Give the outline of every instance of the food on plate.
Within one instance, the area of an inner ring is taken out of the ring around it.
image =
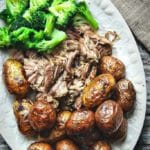
[[[49,137],[43,138],[45,137],[40,137],[40,139],[38,140],[53,142],[55,142],[65,137],[66,136],[66,132],[65,128],[66,124],[69,119],[71,115],[71,112],[69,111],[62,111],[58,113],[55,127],[51,130],[49,135],[47,136]]]
[[[63,139],[65,140],[58,141],[56,144],[56,150],[78,150],[80,149],[76,146],[78,145],[74,145],[76,144],[72,141],[68,139]]]
[[[106,135],[114,132],[120,127],[122,122],[123,122],[124,116],[123,118],[123,113],[122,109],[119,104],[114,101],[110,100],[106,100],[108,101],[103,102],[97,109],[95,113],[95,117],[96,123],[98,127],[102,132],[106,134]]]
[[[132,110],[133,110],[134,105],[135,101],[136,95],[132,82],[126,79],[124,79],[120,80],[116,85],[115,92],[115,98],[116,100],[120,105],[124,111],[124,112],[128,112]]]
[[[125,66],[121,60],[112,56],[113,44],[115,41],[117,33],[109,31],[103,35],[99,35],[96,31],[99,27],[98,23],[93,16],[85,1],[79,2],[75,0],[52,0],[50,3],[49,0],[27,0],[23,2],[19,0],[15,3],[11,0],[6,0],[6,9],[0,12],[0,17],[6,22],[6,27],[0,28],[0,48],[15,49],[10,59],[6,60],[3,69],[6,85],[10,93],[14,94],[17,100],[13,104],[13,108],[14,112],[20,132],[26,136],[34,136],[39,137],[37,142],[30,145],[28,150],[52,150],[54,146],[56,150],[111,150],[111,146],[105,141],[115,141],[122,140],[126,137],[128,125],[127,120],[123,114],[132,110],[134,105],[136,94],[132,82],[125,78]],[[52,145],[46,143],[51,143]]]
[[[115,85],[115,81],[114,77],[110,74],[102,74],[98,76],[87,85],[83,91],[82,99],[83,101],[83,105],[88,108],[92,108],[99,105],[100,104],[105,100],[108,99],[110,95],[112,90],[114,89]]]
[[[101,140],[97,141],[91,146],[90,150],[111,150],[111,147],[109,143],[105,141],[99,141]]]
[[[121,141],[125,139],[127,132],[127,126],[128,128],[127,120],[124,118],[120,126],[115,132],[111,133],[108,134],[108,138],[112,141]]]
[[[52,146],[50,144],[46,143],[38,142],[34,142],[36,143],[31,144],[28,148],[27,150],[53,150]]]
[[[69,136],[77,135],[81,135],[86,133],[90,131],[94,126],[95,122],[94,113],[92,111],[88,110],[80,110],[78,111],[74,111],[69,119],[66,124],[66,131]]]
[[[33,105],[33,106],[30,112],[29,111],[29,116],[28,116],[30,123],[34,130],[39,131],[45,130],[47,129],[51,129],[54,125],[56,121],[56,113],[52,106],[47,102],[43,100],[43,102],[41,99],[40,101],[36,101]]]
[[[33,105],[33,104],[30,100],[24,99],[22,100],[17,100],[13,103],[13,107],[14,113],[16,117],[16,119],[18,123],[18,127],[22,134],[26,135],[27,136],[32,136],[36,134],[36,133],[32,127],[29,121],[28,116],[31,109]]]
[[[29,89],[29,85],[25,77],[25,76],[22,64],[18,61],[13,59],[7,59],[4,64],[3,67],[3,72],[6,85],[9,92],[16,95],[20,97],[22,97],[26,95]]]
[[[113,75],[116,80],[120,80],[120,79],[124,78],[125,74],[125,67],[121,60],[118,59],[114,57],[110,56],[107,56],[103,57],[100,61],[100,73],[107,73]]]

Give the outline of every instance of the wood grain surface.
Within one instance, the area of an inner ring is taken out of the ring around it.
[[[147,87],[147,109],[145,121],[142,133],[141,134],[140,138],[135,148],[135,150],[150,150],[150,53],[148,53],[148,51],[138,42],[137,41],[139,48],[139,49],[143,63],[146,77]],[[10,149],[1,136],[0,137],[0,150],[10,150]]]

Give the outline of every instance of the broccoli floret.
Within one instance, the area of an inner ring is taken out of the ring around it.
[[[62,3],[66,1],[67,0],[53,0],[52,4],[51,5],[51,6],[55,6]]]
[[[28,0],[6,0],[6,8],[8,12],[8,13],[12,18],[16,18],[15,17],[22,14],[25,10],[28,5]]]
[[[29,21],[30,19],[31,21],[32,15],[32,14],[36,12],[37,10],[41,10],[50,6],[50,0],[30,0],[29,9],[25,11],[25,14],[24,12],[23,17]]]
[[[30,27],[28,28],[32,27],[31,23],[26,20],[21,16],[18,16],[9,26],[9,30],[11,31],[16,30],[21,27]]]
[[[48,52],[48,53],[52,52],[53,48],[54,48],[63,41],[67,38],[67,36],[65,32],[55,29],[54,29],[51,35],[51,40],[43,40],[36,44],[36,48],[38,52]]]
[[[7,23],[9,24],[12,20],[12,18],[9,14],[7,10],[8,9],[4,9],[4,10],[0,12],[0,19],[2,19]]]
[[[0,28],[0,48],[2,48],[10,46],[11,42],[8,30],[8,28],[4,27],[2,28]]]
[[[43,39],[44,37],[44,32],[42,31],[36,31],[36,30],[25,27],[22,27],[16,30],[11,33],[11,37],[12,41],[15,45],[17,43],[21,43],[27,48],[34,48],[36,46],[33,44]],[[32,47],[31,47],[31,43],[32,43]],[[30,44],[30,47],[29,46]]]
[[[51,8],[50,6],[48,10],[57,18],[56,21],[56,25],[57,23],[58,27],[65,27],[67,26],[69,21],[70,21],[71,17],[73,17],[76,12],[77,9],[76,4],[74,0],[71,0],[65,1],[61,3],[60,1],[60,0],[58,1],[54,1],[54,4],[53,2]],[[57,3],[58,3],[60,2],[60,4],[57,5]]]
[[[81,2],[80,2],[77,7],[78,8],[78,12],[87,20],[92,27],[96,30],[100,27],[99,26],[97,22],[93,16],[92,15],[86,3],[85,2],[85,1]]]
[[[54,27],[55,23],[55,19],[54,15],[50,14],[47,14],[46,17],[46,22],[44,31],[45,35],[45,36],[49,38],[50,37]]]

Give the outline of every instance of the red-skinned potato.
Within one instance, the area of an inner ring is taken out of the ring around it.
[[[33,106],[30,112],[28,117],[31,125],[32,126],[34,130],[39,131],[48,130],[46,129],[51,129],[54,125],[56,121],[56,113],[52,106],[46,101],[44,100],[38,100],[40,101],[36,101]]]
[[[75,144],[74,142],[68,139],[63,139],[65,140],[58,141],[56,144],[56,150],[79,150],[79,149]]]
[[[105,141],[98,141],[94,143],[90,149],[91,150],[111,150],[111,148],[110,144]]]
[[[83,91],[82,101],[84,106],[88,108],[92,108],[99,105],[110,96],[111,91],[114,89],[115,85],[115,80],[113,76],[109,74],[102,74],[100,75],[94,79],[90,84],[89,82],[89,86],[88,84]]]
[[[40,142],[36,142],[36,143],[31,144],[28,148],[27,150],[53,150],[50,144]]]
[[[94,113],[92,111],[88,110],[77,110],[79,111],[74,111],[69,119],[66,124],[66,131],[69,136],[84,134],[91,130],[94,126],[95,122]]]
[[[96,124],[101,131],[106,134],[106,135],[115,131],[119,128],[123,120],[123,113],[122,109],[119,104],[114,101],[110,100],[107,100],[98,107],[95,113]]]
[[[124,79],[120,80],[116,85],[115,92],[116,97],[115,98],[118,103],[119,103],[122,108],[124,112],[128,112],[132,110],[134,105],[135,101],[136,94],[132,83],[130,83],[132,82],[126,79]]]
[[[12,94],[14,94],[18,96],[19,97],[24,97],[27,93],[29,89],[29,85],[26,79],[25,80],[25,75],[22,64],[18,61],[14,59],[10,59],[6,60],[3,66],[3,72],[5,81],[8,91]]]
[[[120,80],[120,79],[124,78],[125,74],[125,67],[121,60],[118,59],[114,57],[110,56],[105,56],[101,59],[100,64],[100,73],[107,73],[113,75],[116,80]]]

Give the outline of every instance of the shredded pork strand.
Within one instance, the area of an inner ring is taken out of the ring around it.
[[[91,27],[86,24],[82,26],[78,26],[73,29],[67,29],[68,39],[59,46],[50,54],[44,54],[40,55],[33,51],[24,51],[26,52],[21,51],[14,53],[12,57],[22,62],[28,82],[29,82],[32,89],[37,92],[36,100],[43,99],[53,104],[53,108],[58,108],[60,102],[63,109],[78,109],[82,107],[81,98],[81,94],[85,86],[92,80],[96,77],[98,69],[98,64],[100,60],[103,56],[110,55],[112,54],[112,42],[108,40],[108,35],[105,37],[100,36],[91,29]]]

